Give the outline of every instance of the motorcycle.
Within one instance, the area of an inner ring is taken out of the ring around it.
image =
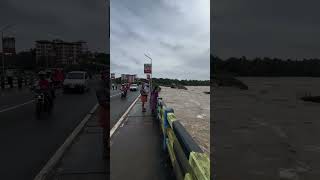
[[[48,95],[49,96],[48,94],[43,91],[39,89],[36,89],[35,92],[35,98],[36,112],[37,118],[40,118],[41,114],[41,113],[45,112],[49,114],[51,114],[51,113],[53,106],[53,98],[50,102]]]
[[[126,90],[122,90],[121,95],[122,98],[125,98],[127,94],[127,91]]]

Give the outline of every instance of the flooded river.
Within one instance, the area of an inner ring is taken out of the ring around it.
[[[249,86],[249,90],[240,90],[236,88],[226,87],[222,87],[214,88],[213,103],[214,135],[217,179],[226,179],[230,180],[245,179],[273,180],[284,179],[296,180],[303,179],[319,179],[320,175],[320,104],[303,101],[299,98],[307,94],[316,95],[320,95],[320,78],[301,77],[283,78],[249,78],[238,78]]]
[[[210,94],[203,93],[210,91],[210,86],[187,86],[188,90],[178,89],[174,89],[167,87],[161,87],[162,89],[160,95],[163,99],[167,106],[173,108],[176,116],[195,140],[205,152],[209,155],[210,149],[210,121],[209,123],[210,117]]]

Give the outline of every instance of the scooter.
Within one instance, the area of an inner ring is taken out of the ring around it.
[[[127,91],[126,90],[122,90],[121,94],[121,98],[125,98],[127,95]]]
[[[52,102],[50,102],[47,96],[43,91],[42,93],[39,89],[38,91],[37,89],[35,97],[36,113],[38,120],[40,117],[42,112],[47,112],[48,114],[52,114],[51,113],[53,106],[53,99]]]

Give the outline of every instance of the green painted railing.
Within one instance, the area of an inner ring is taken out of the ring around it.
[[[160,122],[160,130],[162,134],[163,140],[163,150],[167,152],[170,158],[174,172],[176,176],[177,180],[210,180],[210,160],[207,154],[205,154],[180,122],[176,117],[172,108],[168,108],[163,101],[162,98],[158,98],[157,107],[157,118]]]

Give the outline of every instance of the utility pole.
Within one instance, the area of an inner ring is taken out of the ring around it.
[[[152,71],[153,73],[152,66],[152,58],[145,54],[144,55],[151,60],[151,67],[150,80],[150,90],[152,90]]]
[[[3,40],[4,38],[3,33],[4,35],[4,30],[5,30],[11,27],[13,25],[8,24],[10,25],[7,25],[0,29],[1,33],[1,39],[2,43],[1,41],[2,45],[2,72],[3,74],[1,75],[5,77],[5,66],[4,57],[5,59],[4,51]]]

